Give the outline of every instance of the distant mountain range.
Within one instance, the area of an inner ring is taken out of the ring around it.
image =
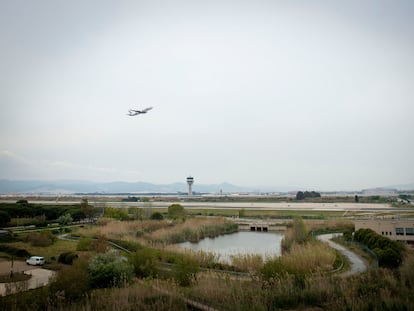
[[[115,194],[119,193],[128,194],[151,193],[164,194],[168,194],[187,193],[188,187],[186,183],[155,184],[143,182],[96,182],[76,180],[14,180],[0,179],[0,194],[71,194],[82,193]],[[300,190],[307,190],[299,187],[277,187],[273,189],[269,187],[259,189],[239,186],[228,183],[221,183],[219,184],[194,184],[193,189],[193,193],[209,193],[213,194],[224,193],[250,193],[269,192],[285,192]],[[403,191],[414,190],[414,183],[409,184],[399,185],[368,189],[364,189],[364,191],[381,194],[386,190],[396,190]]]
[[[100,193],[187,193],[188,187],[186,183],[156,184],[141,182],[99,182],[68,180],[54,180],[50,181],[32,180],[14,180],[0,179],[0,194],[8,194],[12,193],[17,194],[25,193],[48,194]],[[204,193],[220,193],[221,190],[223,193],[246,192],[254,192],[255,189],[233,185],[229,183],[205,185],[199,184],[193,186],[193,192]]]

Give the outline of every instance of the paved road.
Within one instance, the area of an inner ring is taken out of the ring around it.
[[[355,274],[363,272],[367,270],[367,266],[366,264],[362,259],[362,258],[353,252],[352,252],[343,246],[334,242],[331,240],[334,236],[338,236],[338,234],[325,234],[317,236],[318,239],[327,243],[333,248],[339,250],[343,255],[347,257],[349,261],[351,266],[349,270],[342,274],[346,276]]]
[[[24,273],[32,276],[29,280],[25,281],[18,282],[12,283],[0,283],[0,296],[2,296],[29,289],[33,289],[47,285],[49,283],[50,279],[54,277],[55,273],[54,271],[26,265],[27,264],[23,262],[15,261],[14,264],[14,269],[13,269],[15,273],[19,272],[24,271]],[[10,272],[10,267],[11,265],[9,261],[4,261],[0,263],[0,271],[2,274]]]

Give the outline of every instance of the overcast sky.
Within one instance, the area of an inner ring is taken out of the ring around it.
[[[297,187],[320,190],[349,190],[414,182],[414,1],[387,0],[323,1],[248,1],[238,0],[182,1],[36,0],[0,0],[0,179],[70,179],[100,181],[141,181],[157,183],[183,182],[189,174],[200,184],[228,182],[242,186],[265,187]],[[145,115],[130,117],[126,115],[130,108],[143,108],[155,107]]]

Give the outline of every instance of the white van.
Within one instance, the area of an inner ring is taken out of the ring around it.
[[[25,261],[29,265],[43,265],[45,262],[44,257],[37,256],[33,256],[31,257]]]

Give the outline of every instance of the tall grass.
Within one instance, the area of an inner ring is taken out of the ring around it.
[[[173,224],[175,225],[167,228],[165,227],[153,232],[146,238],[154,243],[166,245],[167,244],[173,244],[186,241],[196,242],[206,237],[212,237],[237,231],[237,224],[228,222],[223,218],[194,218],[186,220],[185,222],[178,222]]]
[[[257,273],[263,266],[264,260],[261,254],[238,254],[236,255],[230,255],[231,264],[236,267],[239,270],[252,273]]]
[[[289,253],[284,254],[281,258],[283,264],[287,270],[296,273],[312,273],[319,272],[328,271],[332,270],[336,259],[336,252],[326,244],[318,241],[313,241],[303,245],[294,244],[290,249]]]
[[[110,239],[121,239],[129,241],[138,241],[145,245],[164,245],[177,243],[185,241],[198,241],[206,237],[212,237],[237,231],[237,224],[227,221],[223,218],[191,218],[184,221],[180,220],[179,221],[163,220],[156,221],[152,220],[136,221],[105,221],[103,225],[90,228],[79,229],[78,234],[87,236],[90,235],[96,236],[100,235],[105,236]]]

